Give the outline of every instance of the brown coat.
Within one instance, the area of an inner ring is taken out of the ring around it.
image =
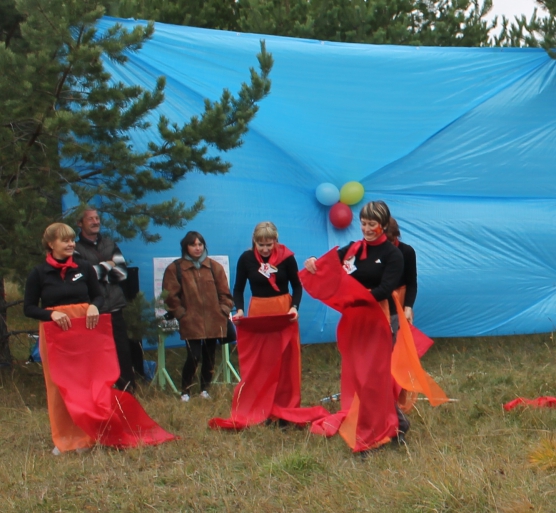
[[[227,319],[233,306],[233,302],[224,268],[218,263],[207,257],[202,263],[200,269],[196,269],[192,262],[182,258],[178,262],[181,272],[181,288],[177,281],[176,270],[174,263],[169,265],[165,272],[162,287],[168,294],[165,300],[168,309],[179,322],[180,339],[184,340],[193,339],[221,338],[225,336],[227,331]],[[180,298],[180,289],[183,291]]]

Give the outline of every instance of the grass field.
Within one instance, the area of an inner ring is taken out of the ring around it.
[[[208,430],[208,418],[229,415],[233,386],[213,385],[211,402],[195,398],[185,405],[174,395],[144,383],[137,395],[143,406],[163,427],[179,435],[181,440],[160,446],[121,451],[99,447],[86,454],[69,454],[53,457],[41,367],[37,364],[25,364],[30,346],[24,338],[12,344],[17,363],[0,373],[0,511],[41,512],[99,511],[104,512],[438,512],[470,513],[481,512],[519,513],[532,512],[556,512],[556,410],[524,408],[505,413],[501,405],[519,396],[531,398],[556,394],[556,344],[551,333],[527,336],[465,339],[437,339],[422,364],[455,401],[433,409],[424,400],[410,413],[411,427],[406,448],[387,448],[365,461],[353,456],[341,438],[324,439],[295,428],[256,427],[236,434]],[[321,398],[338,391],[340,359],[333,343],[303,346],[303,405],[318,404]],[[183,349],[168,350],[168,369],[177,382],[184,359]],[[333,410],[338,403],[327,403]]]

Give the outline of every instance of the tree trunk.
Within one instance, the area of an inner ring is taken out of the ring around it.
[[[0,275],[0,367],[12,365],[12,358],[10,350],[9,341],[7,321],[7,307],[4,277]]]

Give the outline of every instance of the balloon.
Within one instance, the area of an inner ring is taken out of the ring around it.
[[[348,206],[343,203],[337,203],[333,206],[332,206],[329,212],[329,219],[333,226],[339,229],[343,229],[348,227],[351,223],[353,218],[353,214],[349,206]]]
[[[316,192],[316,197],[319,202],[325,206],[329,206],[333,205],[339,201],[340,197],[340,193],[337,187],[330,183],[322,183],[317,187]]]
[[[351,181],[343,185],[340,191],[340,201],[347,205],[353,205],[359,202],[363,198],[364,194],[364,189],[361,183],[355,181]]]

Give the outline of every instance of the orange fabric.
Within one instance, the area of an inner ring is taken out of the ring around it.
[[[424,371],[421,365],[409,323],[405,317],[397,293],[393,292],[393,297],[398,315],[400,325],[396,340],[392,357],[392,374],[397,383],[404,389],[411,393],[416,392],[424,394],[429,400],[431,405],[435,406],[447,402],[448,398],[439,385],[435,382],[433,378]]]
[[[250,303],[248,311],[248,316],[253,317],[253,316],[274,315],[284,314],[288,313],[291,307],[292,297],[288,294],[284,294],[282,295],[268,298],[252,297]]]
[[[67,409],[58,387],[52,380],[50,373],[50,368],[44,330],[44,322],[39,322],[39,348],[43,369],[47,394],[47,401],[52,437],[55,446],[62,452],[70,451],[79,448],[86,448],[95,445],[95,440],[89,436],[80,428],[74,423]],[[53,310],[65,312],[70,319],[85,316],[89,304],[77,304],[72,305],[59,306],[51,309]]]

